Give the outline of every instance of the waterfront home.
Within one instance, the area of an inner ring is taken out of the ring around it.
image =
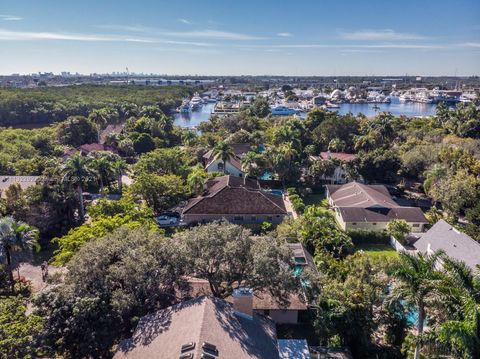
[[[324,152],[321,152],[319,156],[310,156],[310,162],[321,161],[336,161],[337,165],[334,171],[331,175],[322,175],[321,180],[328,181],[332,184],[343,184],[347,182],[347,173],[345,167],[346,164],[355,160],[356,160],[357,156],[355,154],[351,154],[342,152],[335,152],[328,151]]]
[[[5,176],[0,176],[0,196],[5,198],[5,192],[11,185],[16,184],[20,186],[22,190],[26,190],[28,188],[37,184],[40,177],[38,176],[15,176],[7,175]]]
[[[289,215],[286,208],[282,195],[276,195],[262,189],[257,180],[246,178],[242,178],[230,175],[225,175],[207,181],[203,194],[188,201],[182,212],[182,219],[186,224],[203,223],[224,219],[236,224],[248,224],[257,225],[263,222],[268,222],[276,224],[281,223],[283,219]]]
[[[414,240],[410,241],[410,246],[416,251],[428,254],[431,254],[438,250],[442,250],[451,258],[462,261],[474,271],[480,263],[480,244],[445,221],[442,218],[425,233],[413,234]]]
[[[276,329],[273,321],[253,313],[252,308],[253,294],[247,290],[237,290],[233,296],[233,304],[218,298],[203,296],[180,303],[141,318],[132,337],[120,343],[114,359],[180,358],[184,359],[203,358],[225,358],[248,359],[258,358],[275,359],[279,358]]]
[[[327,197],[330,205],[335,212],[336,219],[342,229],[347,230],[355,229],[374,230],[384,230],[390,221],[396,219],[404,219],[411,227],[414,232],[423,232],[425,226],[428,222],[420,208],[416,207],[399,206],[390,195],[386,187],[382,185],[367,185],[356,182],[352,182],[342,185],[326,185]]]
[[[251,150],[251,145],[247,143],[235,143],[230,145],[233,151],[234,155],[233,157],[226,161],[224,169],[224,162],[220,159],[215,159],[214,153],[213,149],[204,154],[202,158],[203,159],[203,163],[207,172],[224,172],[224,173],[239,177],[243,177],[244,173],[242,169],[242,165],[241,160],[245,153]]]

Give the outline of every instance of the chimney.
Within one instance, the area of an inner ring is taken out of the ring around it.
[[[233,299],[233,305],[235,314],[241,317],[249,319],[253,319],[253,290],[247,288],[241,287],[234,290],[232,295]]]

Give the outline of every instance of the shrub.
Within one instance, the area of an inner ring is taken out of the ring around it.
[[[366,244],[389,244],[389,234],[385,231],[380,231],[382,232],[367,230],[363,230],[357,229],[359,230],[349,230],[348,233],[352,240],[355,245]]]

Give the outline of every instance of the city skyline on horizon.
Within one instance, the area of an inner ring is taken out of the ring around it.
[[[97,74],[124,72],[127,66],[131,72],[175,76],[406,76],[480,76],[480,2],[473,0],[460,0],[455,5],[455,17],[448,11],[453,5],[445,0],[417,2],[405,1],[400,4],[387,3],[377,0],[368,2],[368,6],[357,1],[346,1],[341,4],[326,3],[306,0],[280,6],[274,1],[255,2],[248,0],[239,5],[231,1],[200,3],[189,1],[178,3],[148,0],[137,2],[107,0],[102,2],[87,0],[80,3],[60,3],[54,0],[46,0],[41,3],[29,0],[19,1],[5,0],[0,6],[0,45],[7,56],[0,57],[0,75],[30,74],[39,72]]]

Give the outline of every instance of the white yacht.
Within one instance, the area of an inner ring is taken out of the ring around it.
[[[283,106],[277,106],[271,109],[271,114],[275,116],[289,116],[295,114],[297,111],[294,109],[289,107]]]
[[[200,98],[198,93],[195,93],[190,102],[190,106],[191,110],[197,110],[202,106],[203,102],[202,98],[201,97]]]

